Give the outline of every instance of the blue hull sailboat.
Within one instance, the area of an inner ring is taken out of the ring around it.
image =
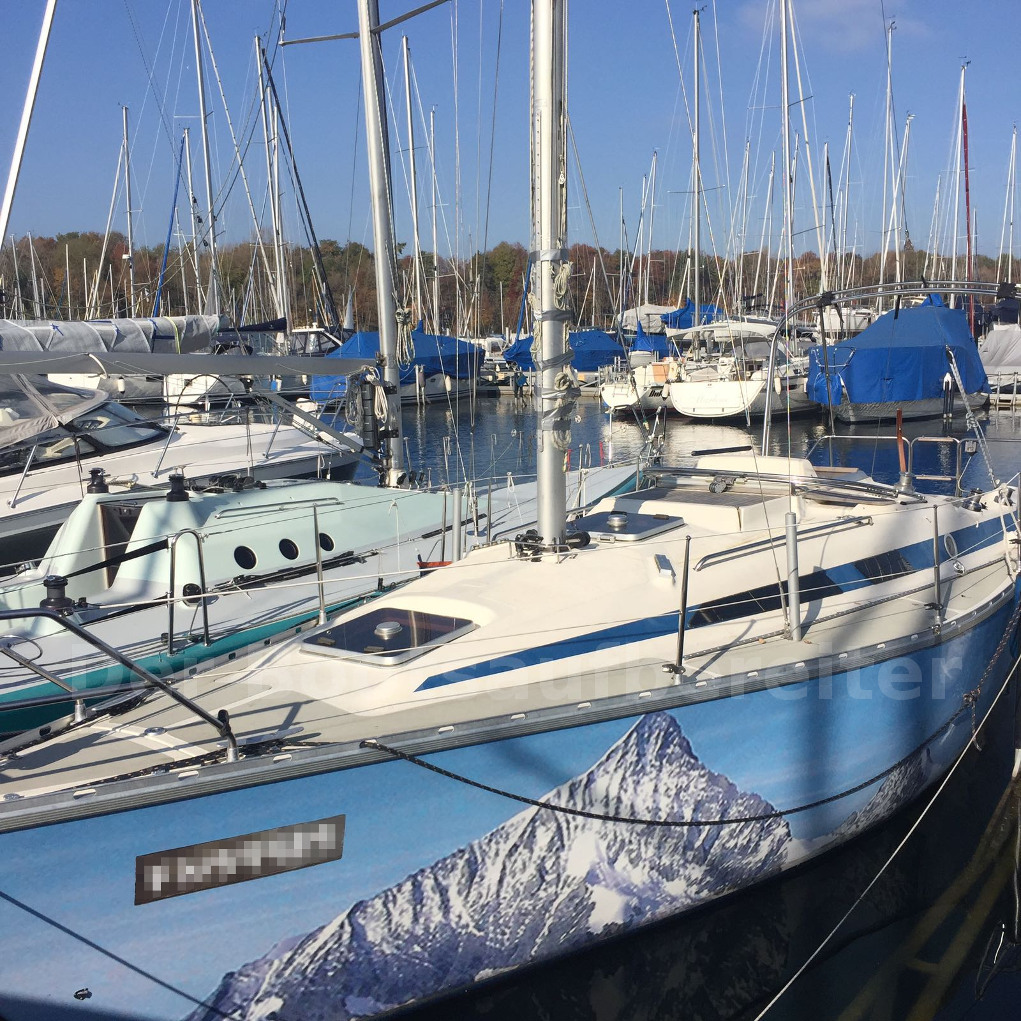
[[[568,311],[560,288],[566,251],[565,3],[545,0],[533,4],[533,292],[539,300],[539,511],[536,526],[282,644],[90,720],[0,744],[0,851],[5,865],[0,917],[0,1012],[11,1021],[34,1021],[86,1002],[83,1013],[174,1019],[365,1018],[614,937],[774,877],[878,824],[934,783],[954,764],[1009,684],[1017,651],[1017,488],[998,482],[968,497],[926,496],[790,456],[706,453],[690,469],[652,468],[642,488],[607,497],[568,520],[563,466],[576,391],[564,345]],[[376,27],[372,0],[362,0],[362,32]]]

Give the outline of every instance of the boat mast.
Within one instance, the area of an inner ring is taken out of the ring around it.
[[[6,237],[14,197],[31,120],[57,0],[48,0],[44,15],[30,77],[28,88],[17,135],[6,187],[0,209],[0,238]]]
[[[409,160],[410,176],[414,270],[415,320],[422,320],[421,252],[419,233],[419,225],[416,160],[410,72],[410,52],[408,36],[404,36],[402,42],[406,97]]]
[[[788,0],[780,0],[781,60],[781,102],[783,157],[784,259],[786,264],[784,279],[784,321],[789,332],[791,325],[787,318],[793,302],[793,171],[790,141],[790,121],[788,75]],[[771,422],[772,385],[765,388],[766,404],[764,414],[761,453],[764,457],[769,453]],[[779,329],[771,345],[767,379],[773,380],[777,345],[780,340]]]
[[[843,191],[841,211],[840,252],[840,265],[837,281],[838,288],[849,288],[852,263],[851,257],[847,252],[847,227],[848,223],[850,168],[852,153],[854,93],[849,95],[849,111],[844,153],[844,170]]]
[[[967,62],[961,65],[961,70],[957,108],[954,155],[954,188],[953,211],[951,280],[958,280],[958,252],[960,209],[961,149],[962,151],[961,128],[963,123],[964,91]]]
[[[400,382],[397,346],[396,269],[393,238],[388,125],[383,100],[383,70],[378,36],[379,24],[378,0],[359,0],[358,6],[360,43],[370,188],[372,205],[375,253],[374,258],[380,337],[380,353],[383,359],[383,379],[392,389],[391,409],[386,427],[389,434],[390,484],[398,484],[403,480],[405,466],[399,409],[399,392]]]
[[[130,165],[130,150],[128,120],[128,109],[125,105],[122,109],[123,117],[123,133],[125,180],[125,189],[127,224],[127,258],[129,278],[129,316],[134,316],[136,307],[135,294],[135,277],[133,261],[133,228]]]
[[[211,158],[208,133],[206,98],[200,37],[198,8],[200,0],[192,0],[191,6],[196,64],[197,87],[199,103],[205,179],[208,243],[210,259],[209,286],[204,309],[205,313],[215,315],[220,312],[220,300],[216,264],[216,225],[214,211],[214,199],[211,172]]]
[[[569,314],[565,286],[569,269],[566,247],[567,208],[566,183],[566,0],[532,0],[531,101],[531,145],[532,179],[531,197],[533,277],[531,291],[536,304],[534,361],[541,372],[537,401],[538,539],[547,548],[561,546],[566,534],[566,496],[564,452],[570,445],[570,414],[573,407],[573,379],[567,369],[572,355],[565,342]]]
[[[1003,218],[1001,228],[1001,235],[997,267],[997,280],[1004,280],[1010,284],[1012,280],[1014,213],[1015,200],[1017,128],[1014,124],[1012,131],[1012,138],[1008,166]],[[1005,274],[1001,267],[1004,260],[1004,250],[1005,234],[1008,250],[1008,254]]]
[[[694,306],[692,327],[701,326],[700,251],[701,192],[700,155],[700,11],[696,8],[693,13],[694,21],[694,75],[693,98],[694,113],[693,124],[693,167],[692,171],[693,185],[692,208],[693,269],[693,298]]]
[[[430,113],[430,144],[432,213],[431,217],[433,260],[432,300],[433,332],[440,335],[439,282],[439,265],[437,219],[438,212],[437,207],[438,203],[435,138],[435,108],[431,108]]]

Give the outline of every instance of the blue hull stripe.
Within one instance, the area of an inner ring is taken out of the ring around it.
[[[663,637],[677,632],[679,613],[675,612],[636,620],[559,641],[530,647],[513,654],[482,661],[459,669],[430,676],[416,690],[425,690],[583,655],[605,648]],[[972,526],[952,532],[959,554],[964,555],[991,545],[1002,537],[1003,528],[1001,519],[988,519]],[[852,592],[890,578],[869,578],[852,562],[824,571],[827,582],[835,583],[841,592]],[[912,568],[920,571],[933,567],[933,552],[931,539],[903,547],[897,551]],[[689,608],[686,619],[688,627],[708,623],[709,604]],[[803,596],[811,597],[813,573],[801,579]],[[753,616],[757,609],[753,599],[748,599],[747,606],[738,616]],[[947,559],[941,543],[941,563]],[[742,600],[740,593],[733,600]]]

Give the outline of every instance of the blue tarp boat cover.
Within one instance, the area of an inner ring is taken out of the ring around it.
[[[635,340],[631,348],[632,352],[651,352],[656,359],[665,359],[669,353],[669,345],[664,334],[649,334],[645,332],[639,322]]]
[[[400,366],[400,381],[402,385],[415,382],[415,366],[422,365],[427,376],[441,373],[457,379],[469,378],[476,374],[484,358],[484,351],[477,345],[452,337],[428,334],[416,329],[411,333],[414,356],[411,362]],[[325,368],[331,358],[364,358],[367,364],[374,364],[380,349],[379,333],[374,331],[359,331],[341,346],[322,358]],[[346,375],[314,375],[310,387],[310,395],[316,402],[325,403],[341,399],[346,393]]]
[[[594,329],[569,333],[568,341],[574,353],[572,364],[577,372],[593,372],[605,365],[612,364],[616,359],[625,357],[624,350],[614,337],[602,330]],[[518,339],[504,351],[504,360],[526,371],[533,371],[535,367],[531,352],[532,336],[526,336]]]
[[[851,403],[907,402],[942,397],[944,379],[949,370],[948,348],[952,351],[967,393],[988,392],[988,382],[964,311],[947,308],[941,303],[928,301],[921,305],[886,313],[859,334],[828,346],[830,392],[834,405],[839,404],[845,390]],[[821,346],[809,349],[808,397],[823,406],[828,403]]]
[[[689,298],[684,306],[668,313],[664,314],[660,317],[666,326],[673,329],[688,329],[692,327],[694,316],[694,302]],[[712,304],[701,304],[701,325],[713,322],[724,315],[723,310]]]

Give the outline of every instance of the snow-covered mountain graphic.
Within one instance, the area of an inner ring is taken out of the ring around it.
[[[274,1016],[314,1021],[366,1016],[506,969],[573,950],[593,940],[672,914],[692,904],[775,873],[784,865],[791,834],[783,818],[723,827],[668,827],[594,821],[529,807],[480,838],[373,897],[357,903],[299,941],[290,940],[225,977],[205,1008],[195,1011],[188,1021],[208,1021],[226,1016],[239,1021],[263,1021]],[[676,720],[667,712],[645,715],[592,768],[556,788],[543,800],[595,813],[652,819],[711,819],[769,814],[773,807],[757,795],[741,792],[724,776],[708,769],[696,756]]]

